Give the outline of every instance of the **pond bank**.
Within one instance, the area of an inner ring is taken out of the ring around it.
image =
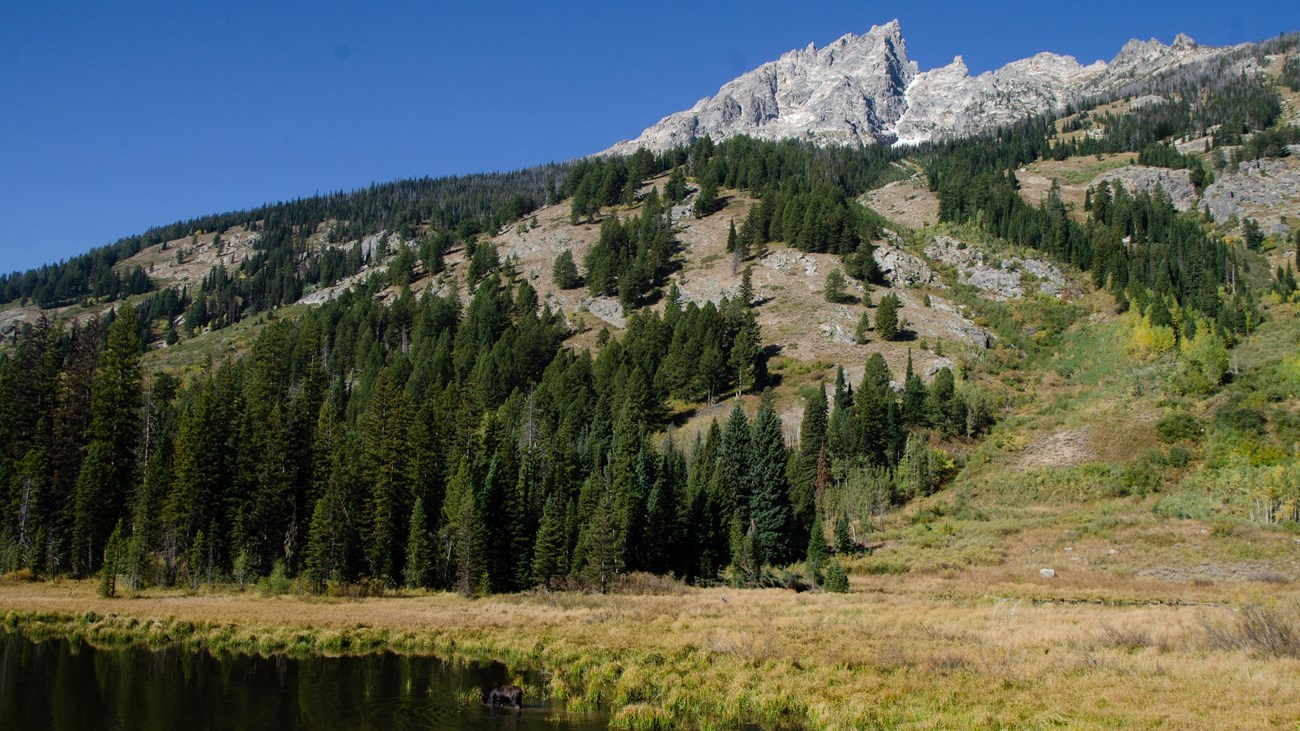
[[[133,598],[100,600],[91,581],[0,585],[0,610],[5,626],[35,637],[63,637],[105,647],[126,644],[248,654],[345,655],[386,651],[466,662],[500,661],[512,669],[543,670],[538,690],[574,709],[607,707],[614,728],[733,727],[755,722],[767,727],[854,728],[1045,726],[1060,723],[1077,728],[1168,725],[1181,728],[1218,728],[1227,717],[1239,728],[1270,728],[1300,716],[1300,690],[1294,683],[1300,661],[1209,647],[1203,626],[1228,610],[1170,605],[1049,604],[993,593],[1016,588],[884,576],[856,584],[851,595],[710,589],[651,596],[530,593],[473,600],[445,594],[346,600],[230,593],[145,592]]]

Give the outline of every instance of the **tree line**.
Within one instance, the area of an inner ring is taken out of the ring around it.
[[[405,292],[387,306],[373,298],[379,284],[363,285],[293,321],[271,320],[242,359],[208,365],[187,384],[165,374],[141,374],[140,314],[124,304],[109,323],[67,327],[44,320],[26,330],[13,357],[0,361],[0,486],[0,558],[7,569],[85,576],[103,568],[132,585],[199,584],[221,578],[242,581],[276,571],[299,577],[318,590],[358,581],[479,591],[511,591],[540,584],[600,586],[625,570],[671,571],[691,580],[714,580],[729,566],[741,577],[802,557],[818,515],[818,496],[833,473],[868,466],[889,470],[925,462],[924,474],[942,474],[924,445],[921,429],[968,435],[988,426],[955,389],[951,371],[941,371],[929,389],[910,371],[901,394],[890,389],[891,374],[876,355],[857,390],[839,380],[831,402],[821,390],[809,399],[800,441],[789,446],[770,396],[751,417],[739,407],[687,444],[670,431],[670,403],[708,402],[736,392],[760,393],[768,381],[759,328],[746,302],[682,304],[671,289],[662,312],[635,311],[625,331],[592,354],[562,348],[568,329],[561,316],[537,305],[536,293],[502,266],[478,282],[469,301]]]
[[[199,232],[223,232],[239,226],[259,233],[258,253],[240,268],[260,281],[249,285],[245,307],[259,310],[294,301],[288,297],[317,280],[303,274],[338,266],[338,254],[308,252],[305,240],[326,224],[331,243],[351,241],[386,230],[407,241],[426,228],[455,231],[463,225],[476,232],[494,229],[558,198],[557,190],[567,175],[569,164],[548,164],[510,172],[404,180],[262,206],[258,208],[204,216],[154,228],[62,262],[30,270],[0,275],[0,304],[28,299],[43,308],[70,304],[88,297],[108,301],[149,291],[153,286],[142,271],[115,272],[114,266],[149,247],[188,238]]]

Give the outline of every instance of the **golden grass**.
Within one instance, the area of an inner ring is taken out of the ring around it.
[[[12,583],[0,586],[0,611],[8,612],[5,625],[37,636],[62,635],[97,643],[179,644],[196,650],[341,654],[385,649],[468,660],[497,659],[519,668],[541,668],[550,672],[548,693],[576,707],[611,706],[615,724],[628,728],[721,727],[747,722],[820,728],[1127,727],[1221,728],[1227,718],[1235,728],[1274,728],[1300,717],[1300,660],[1267,657],[1210,643],[1204,626],[1232,618],[1230,609],[1147,603],[1175,590],[1166,585],[1085,576],[1056,583],[1016,579],[1008,569],[984,567],[947,577],[932,575],[856,577],[851,595],[710,589],[656,596],[606,596],[538,593],[469,600],[446,594],[348,600],[147,591],[129,599],[107,600],[96,597],[93,582]],[[1241,589],[1187,588],[1200,601],[1240,601]],[[1281,590],[1290,607],[1296,592]],[[1135,605],[1115,606],[1125,596]]]

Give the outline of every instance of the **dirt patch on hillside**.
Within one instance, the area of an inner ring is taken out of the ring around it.
[[[1016,170],[1016,177],[1020,184],[1020,195],[1028,204],[1037,205],[1047,198],[1055,180],[1060,185],[1060,196],[1070,210],[1073,217],[1081,220],[1084,215],[1086,191],[1096,178],[1107,172],[1130,164],[1137,159],[1133,152],[1098,156],[1068,158],[1064,160],[1042,160]]]
[[[1015,465],[1015,469],[1026,469],[1069,466],[1096,460],[1098,455],[1092,445],[1093,429],[1086,427],[1077,427],[1057,431],[1033,441],[1023,449]]]
[[[907,180],[894,182],[866,193],[862,197],[862,202],[891,221],[916,230],[938,224],[939,201],[936,195],[929,190],[923,177],[918,175]]]

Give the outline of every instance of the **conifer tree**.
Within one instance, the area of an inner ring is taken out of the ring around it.
[[[792,558],[789,542],[791,523],[790,489],[786,475],[787,457],[779,418],[776,413],[771,392],[767,391],[764,395],[754,421],[749,459],[751,496],[749,514],[754,527],[754,538],[758,561],[762,563],[784,564]]]
[[[800,428],[800,454],[810,463],[816,460],[826,443],[829,416],[825,384],[820,382],[818,387],[805,403],[802,422]]]
[[[823,525],[819,513],[814,513],[806,555],[806,569],[810,579],[816,583],[821,583],[821,572],[829,554],[829,550],[826,542]]]
[[[453,585],[457,591],[466,596],[473,596],[479,587],[479,579],[484,569],[484,527],[477,508],[467,460],[462,458],[448,487],[443,507],[443,540],[452,558]]]
[[[100,597],[111,598],[116,596],[117,577],[120,572],[124,550],[123,523],[120,518],[105,544],[99,589]]]
[[[754,387],[757,375],[756,362],[758,355],[758,345],[749,328],[742,328],[737,335],[732,349],[730,361],[731,371],[735,375],[738,394]]]
[[[585,564],[582,570],[582,576],[591,585],[598,586],[601,593],[605,593],[611,583],[622,570],[622,556],[614,496],[613,491],[606,491],[599,499],[585,531]]]
[[[845,297],[845,290],[846,282],[843,272],[838,268],[834,268],[829,271],[825,279],[824,294],[825,300],[830,303],[840,303]]]
[[[124,304],[110,327],[108,341],[101,355],[92,390],[90,441],[76,486],[73,565],[75,571],[84,575],[95,569],[115,521],[126,512],[128,497],[135,489],[137,478],[136,448],[140,435],[139,412],[143,397],[139,362],[141,351],[136,312],[130,304]]]
[[[734,242],[729,241],[729,250],[732,255],[732,272],[734,274],[740,271],[742,265],[750,255],[750,245],[747,237],[738,237]],[[734,220],[732,223],[732,230],[734,233]]]
[[[373,385],[367,410],[361,422],[366,471],[370,485],[371,503],[368,531],[368,562],[373,576],[396,582],[398,578],[403,544],[408,532],[410,486],[407,459],[410,451],[407,440],[409,432],[408,413],[404,392],[393,387],[389,370],[381,370]]]
[[[837,557],[831,559],[827,567],[825,580],[823,585],[825,590],[832,593],[847,593],[849,590],[849,583],[847,574],[843,566]]]
[[[898,317],[899,301],[897,296],[891,293],[882,297],[878,306],[876,314],[876,333],[883,340],[889,341],[896,340],[900,334]]]
[[[236,399],[227,372],[222,368],[215,376],[199,383],[188,409],[181,416],[175,448],[175,466],[171,489],[163,504],[162,520],[163,526],[164,562],[172,567],[185,555],[210,516],[218,513],[223,492],[234,479],[232,474],[231,415]]]
[[[580,286],[580,279],[571,250],[566,249],[556,257],[553,267],[553,280],[556,286],[562,289],[572,289]]]
[[[696,196],[693,206],[693,214],[697,219],[706,217],[720,208],[720,202],[718,198],[718,188],[717,181],[710,176],[706,174],[701,181],[700,188]]]
[[[890,385],[892,375],[882,355],[877,352],[869,357],[864,369],[863,382],[855,394],[857,417],[859,424],[857,432],[859,450],[864,452],[879,465],[891,464],[891,448],[897,437],[895,397]]]
[[[680,165],[674,168],[665,186],[665,196],[670,204],[677,204],[682,202],[686,197],[687,193],[685,172],[684,167]]]
[[[851,528],[849,518],[847,512],[841,512],[840,516],[837,518],[835,528],[835,549],[837,554],[846,555],[853,553],[855,548],[851,533]]]
[[[664,451],[660,456],[654,482],[646,500],[646,517],[645,534],[646,561],[643,568],[658,573],[663,573],[678,567],[677,555],[684,537],[679,518],[678,476],[675,463],[680,460],[670,434],[666,440]]]
[[[560,502],[558,493],[553,493],[546,501],[535,542],[532,569],[533,578],[539,585],[548,587],[559,577],[563,576],[567,570],[564,508]]]
[[[742,274],[741,282],[738,294],[738,299],[744,307],[749,307],[753,304],[754,294],[752,280],[752,267],[746,267]]]
[[[739,400],[737,400],[722,432],[718,456],[719,486],[722,500],[723,518],[728,521],[734,516],[739,520],[742,526],[748,526],[752,475],[749,466],[752,451],[750,425]]]
[[[342,486],[342,476],[336,471],[332,476],[322,495],[315,503],[310,525],[305,565],[305,574],[316,593],[323,592],[329,583],[340,583],[347,578],[350,527],[348,523],[347,501]]]
[[[855,342],[860,345],[868,343],[868,333],[870,329],[870,321],[868,311],[864,310],[861,314],[855,332]]]
[[[726,382],[727,364],[720,348],[716,342],[710,341],[702,351],[695,379],[697,391],[704,395],[708,404],[712,405],[716,397],[721,393]]]
[[[427,587],[431,585],[433,565],[433,546],[423,499],[417,496],[411,513],[409,534],[406,546],[406,559],[404,572],[405,584],[410,589]]]
[[[923,425],[929,423],[926,404],[927,390],[923,381],[914,371],[911,353],[909,349],[901,412],[903,426],[909,428]]]
[[[929,423],[946,435],[953,435],[964,426],[964,414],[958,414],[959,406],[956,398],[954,377],[950,368],[945,367],[940,369],[935,376],[926,398],[926,408]]]

